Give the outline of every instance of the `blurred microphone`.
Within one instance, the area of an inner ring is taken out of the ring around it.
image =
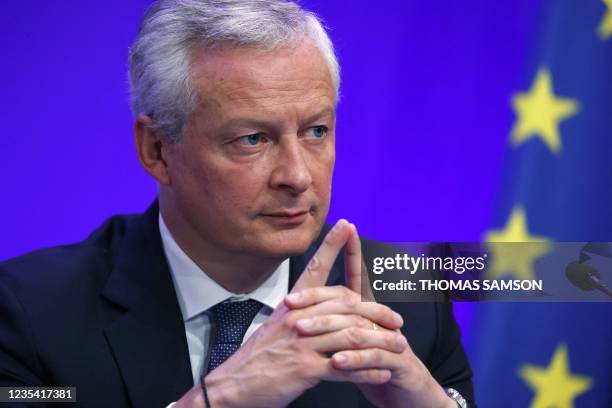
[[[571,283],[582,290],[589,291],[597,289],[612,297],[612,292],[600,279],[600,273],[593,267],[587,264],[581,263],[574,261],[569,264],[566,268],[566,276]]]

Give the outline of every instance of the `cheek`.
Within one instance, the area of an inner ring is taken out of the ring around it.
[[[202,196],[194,198],[200,201],[206,206],[214,206],[219,214],[220,218],[235,217],[237,212],[249,212],[257,204],[258,200],[265,192],[267,184],[266,171],[255,166],[238,165],[217,160],[202,170],[201,179],[195,181],[201,183]]]
[[[312,168],[311,172],[313,179],[312,189],[320,201],[320,209],[323,210],[321,215],[325,217],[330,204],[333,172],[335,160],[334,150],[331,150],[324,155],[319,155],[314,162],[315,164]]]
[[[314,164],[313,173],[313,183],[317,184],[319,189],[324,188],[330,191],[332,181],[333,173],[335,162],[335,151],[332,145],[332,147],[323,153],[319,155],[313,160]]]
[[[216,212],[215,210],[222,204],[220,201],[225,201],[222,192],[223,181],[219,174],[205,157],[201,157],[194,154],[184,154],[174,158],[171,168],[171,181],[176,199],[182,206],[185,211],[203,215]]]

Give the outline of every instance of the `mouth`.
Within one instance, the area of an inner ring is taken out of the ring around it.
[[[275,224],[280,225],[299,225],[303,223],[307,218],[310,212],[311,211],[304,210],[300,211],[284,211],[270,212],[261,214],[265,219]]]

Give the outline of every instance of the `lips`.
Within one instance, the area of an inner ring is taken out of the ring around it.
[[[278,212],[274,212],[262,214],[265,216],[278,217],[283,217],[290,218],[304,215],[309,212],[307,211],[280,211]]]
[[[288,225],[298,225],[303,223],[307,218],[309,211],[305,210],[284,210],[280,211],[268,212],[261,214],[265,219],[272,223],[285,226]]]

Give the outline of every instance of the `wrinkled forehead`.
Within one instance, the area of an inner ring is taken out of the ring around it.
[[[335,102],[335,91],[329,69],[320,51],[308,41],[303,41],[294,46],[267,50],[251,47],[239,47],[228,45],[218,45],[211,49],[194,49],[192,54],[191,73],[191,82],[199,100],[199,108],[214,109],[219,114],[225,114],[246,109],[253,111],[277,111],[283,107],[290,107],[294,109],[315,110],[324,105],[334,108]]]

